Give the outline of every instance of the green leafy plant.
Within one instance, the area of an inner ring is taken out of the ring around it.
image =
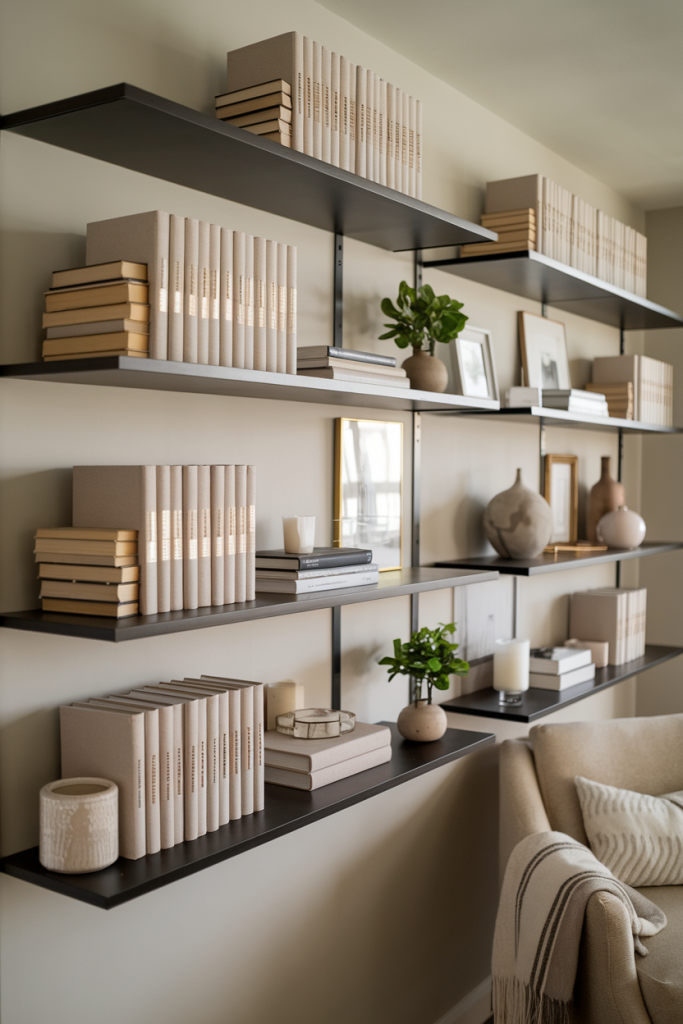
[[[442,690],[449,689],[449,675],[465,675],[469,670],[469,663],[454,655],[459,645],[449,641],[446,636],[455,634],[456,623],[447,624],[439,623],[439,628],[430,630],[426,627],[413,633],[409,641],[403,644],[397,639],[393,641],[394,657],[386,656],[379,661],[379,665],[385,665],[390,668],[389,677],[390,682],[398,675],[407,675],[413,678],[413,700],[417,706],[417,701],[423,699],[423,684],[427,685],[427,703],[432,704],[432,687]]]
[[[387,323],[383,326],[390,328],[380,339],[393,339],[399,348],[404,349],[412,344],[414,350],[425,349],[433,356],[436,342],[445,344],[456,338],[469,318],[460,312],[464,304],[452,299],[447,295],[436,296],[430,285],[424,285],[417,289],[411,288],[405,281],[401,281],[395,306],[389,298],[384,298],[381,303],[381,309],[384,314],[396,322],[396,324]]]

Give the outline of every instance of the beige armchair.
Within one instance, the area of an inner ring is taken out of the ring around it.
[[[526,835],[548,830],[559,830],[588,845],[573,777],[578,775],[610,785],[654,795],[683,790],[683,714],[647,718],[536,726],[530,730],[529,740],[504,741],[500,756],[500,862],[503,873],[512,849]],[[576,1019],[584,1024],[675,1024],[683,1021],[683,886],[646,887],[639,890],[665,912],[669,923],[660,934],[644,940],[650,954],[645,957],[635,956],[629,919],[623,904],[610,893],[596,893],[588,902],[582,938],[575,996]]]

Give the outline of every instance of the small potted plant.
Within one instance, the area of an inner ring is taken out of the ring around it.
[[[416,290],[402,280],[395,306],[389,298],[384,298],[381,303],[381,311],[397,323],[383,325],[391,329],[380,339],[394,339],[398,347],[404,349],[411,345],[414,353],[402,363],[414,389],[444,393],[448,383],[448,372],[446,366],[435,355],[436,343],[448,343],[457,337],[468,319],[461,311],[463,304],[452,299],[448,295],[436,296],[430,285],[424,285]]]
[[[401,711],[397,723],[398,730],[404,738],[416,741],[431,741],[441,738],[446,731],[447,723],[446,714],[440,706],[432,703],[432,692],[434,687],[441,690],[449,689],[449,675],[465,675],[469,670],[469,664],[455,655],[458,645],[447,639],[456,631],[456,623],[444,624],[440,623],[438,628],[430,630],[426,627],[413,633],[409,641],[403,645],[399,639],[394,640],[394,657],[383,657],[378,663],[389,667],[389,682],[397,675],[409,675],[413,681],[413,691],[410,704]],[[424,698],[425,683],[428,697]]]

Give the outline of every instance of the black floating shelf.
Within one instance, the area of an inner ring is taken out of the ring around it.
[[[561,551],[554,554],[542,554],[535,558],[517,559],[506,559],[496,555],[471,557],[436,562],[434,566],[442,568],[455,568],[475,570],[494,570],[501,574],[520,576],[529,576],[627,560],[652,555],[670,552],[683,548],[683,542],[647,542],[634,550],[612,549],[601,552],[581,552]]]
[[[621,665],[596,669],[595,679],[560,691],[531,688],[526,692],[520,705],[512,706],[500,706],[498,692],[491,687],[468,694],[442,704],[444,710],[460,714],[527,723],[533,722],[569,705],[581,700],[683,654],[683,647],[647,645],[643,657]]]
[[[61,361],[0,365],[0,377],[49,382],[69,383],[203,394],[409,411],[497,410],[499,402],[488,399],[478,399],[378,385],[348,383],[306,376],[129,357],[104,357]]]
[[[501,253],[456,259],[425,261],[425,267],[436,267],[456,275],[581,316],[625,330],[635,330],[679,327],[683,326],[683,317],[665,308],[532,250],[509,253]]]
[[[448,246],[462,242],[496,240],[496,233],[388,188],[225,123],[215,118],[124,83],[9,115],[0,119],[0,127],[62,148],[329,231],[338,231],[349,237],[392,251]]]
[[[449,728],[442,739],[431,743],[414,743],[402,739],[393,723],[381,723],[391,725],[393,750],[391,761],[310,793],[267,784],[265,810],[243,818],[195,840],[135,861],[120,858],[114,865],[97,873],[80,875],[64,875],[48,871],[39,863],[37,847],[5,857],[0,863],[0,868],[9,875],[104,909],[109,909],[303,827],[460,758],[496,741],[492,734]]]
[[[576,429],[595,430],[614,432],[621,430],[628,434],[678,434],[683,432],[683,428],[646,423],[640,421],[573,413],[562,410],[540,407],[506,408],[494,410],[435,410],[441,413],[447,412],[456,415],[471,415],[501,418],[510,423],[539,424],[541,419],[545,425]]]
[[[124,618],[117,621],[99,617],[43,612],[39,610],[6,613],[0,616],[0,626],[29,631],[108,641],[123,641],[302,612],[311,611],[495,580],[499,574],[491,571],[447,570],[431,568],[408,568],[380,573],[378,584],[301,595],[257,594],[256,600],[239,604]]]

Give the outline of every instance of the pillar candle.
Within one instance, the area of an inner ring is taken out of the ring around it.
[[[493,662],[494,688],[503,692],[519,692],[527,690],[529,685],[530,640],[495,640]]]
[[[303,685],[290,680],[269,684],[266,688],[267,716],[267,730],[276,730],[276,716],[292,711],[299,710],[305,708]]]

